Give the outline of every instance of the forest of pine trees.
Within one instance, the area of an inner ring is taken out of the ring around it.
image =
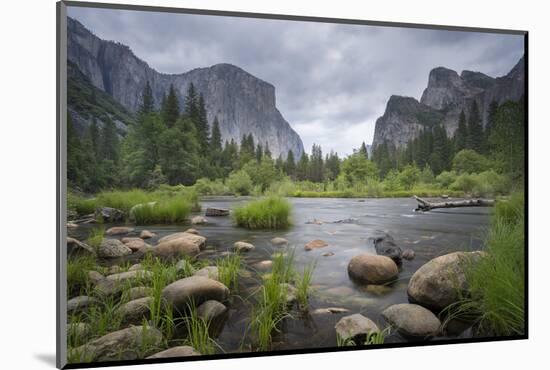
[[[305,153],[298,159],[291,150],[283,157],[273,158],[267,142],[255,142],[253,134],[243,135],[239,143],[233,140],[223,142],[217,117],[208,122],[203,96],[190,83],[182,107],[176,91],[171,85],[158,106],[154,100],[151,87],[147,82],[142,94],[142,100],[135,123],[129,125],[127,134],[120,140],[114,123],[107,118],[100,125],[95,117],[83,135],[77,135],[69,113],[68,120],[68,178],[70,187],[86,192],[96,192],[104,189],[137,187],[152,189],[162,184],[179,185],[193,185],[200,179],[224,179],[240,190],[254,186],[264,192],[272,183],[286,179],[295,182],[327,183],[336,182],[345,186],[385,181],[387,189],[409,187],[407,178],[417,174],[425,179],[432,179],[473,161],[483,161],[483,165],[472,168],[490,169],[507,175],[519,182],[523,175],[524,142],[523,101],[490,105],[487,125],[483,127],[479,107],[473,102],[468,114],[461,111],[455,135],[450,138],[441,123],[428,126],[404,147],[397,149],[385,142],[373,149],[370,157],[364,141],[349,157],[340,158],[336,152],[324,153],[320,145],[313,144],[310,154]],[[399,185],[394,181],[400,177]]]

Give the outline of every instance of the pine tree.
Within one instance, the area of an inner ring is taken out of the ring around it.
[[[472,149],[479,153],[483,151],[484,134],[479,110],[477,102],[473,100],[472,106],[468,120],[467,148]]]
[[[298,162],[296,169],[296,178],[300,181],[304,181],[308,179],[309,177],[309,158],[307,154],[308,153],[303,153],[299,161]]]
[[[197,137],[198,141],[202,154],[206,155],[208,151],[209,145],[209,127],[208,123],[207,116],[204,99],[200,93],[197,103],[197,119],[195,123],[197,130]]]
[[[198,99],[194,84],[190,83],[188,87],[185,99],[184,108],[184,115],[189,118],[195,122],[197,122],[199,117]]]
[[[149,81],[147,81],[143,91],[142,94],[141,100],[141,104],[138,110],[139,114],[148,114],[154,111],[154,100],[151,87],[149,83]]]
[[[296,165],[295,161],[294,154],[290,149],[287,154],[286,163],[285,161],[284,169],[285,173],[289,176],[294,179],[296,175]]]
[[[331,181],[337,178],[340,172],[340,159],[338,158],[338,154],[331,150],[330,154],[326,157],[325,163],[325,167],[326,177]]]
[[[488,110],[487,122],[485,128],[484,133],[485,131],[485,143],[487,143],[487,150],[491,149],[490,145],[490,141],[489,139],[491,135],[491,132],[495,125],[496,121],[496,117],[498,109],[498,104],[497,102],[493,100],[490,104]]]
[[[180,111],[179,102],[173,84],[170,84],[169,92],[165,100],[162,111],[162,117],[165,125],[170,128],[174,126],[180,115]]]
[[[367,160],[368,158],[368,151],[365,142],[362,142],[361,146],[359,150],[359,153],[365,157]]]
[[[101,134],[102,144],[101,146],[102,158],[106,160],[110,160],[116,162],[118,161],[119,147],[119,141],[115,123],[110,119],[106,119]]]
[[[466,118],[463,110],[462,110],[459,117],[458,126],[454,136],[454,141],[455,151],[458,152],[464,149],[466,149],[467,145],[468,135],[468,129],[466,123]]]
[[[212,133],[210,141],[210,150],[213,152],[221,152],[222,150],[222,139],[218,121],[217,117],[215,117],[212,126]]]
[[[272,154],[269,148],[268,142],[266,140],[264,148],[264,152],[263,154],[266,158],[271,159],[272,159]]]
[[[309,179],[314,182],[323,182],[324,176],[323,169],[324,165],[321,146],[319,145],[313,144],[312,149],[312,153],[310,159],[310,164]]]
[[[101,146],[101,140],[99,128],[96,117],[92,116],[92,121],[88,129],[87,135],[90,139],[92,154],[97,162],[102,159]]]
[[[255,155],[257,162],[260,163],[262,159],[263,155],[263,148],[261,144],[259,143],[258,143],[256,148]]]

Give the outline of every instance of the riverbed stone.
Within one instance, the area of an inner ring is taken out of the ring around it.
[[[149,280],[153,277],[153,273],[149,271],[141,269],[135,269],[137,270],[128,271],[109,275],[104,279],[111,281],[122,282],[139,279],[145,281]]]
[[[107,275],[110,275],[120,273],[122,270],[120,266],[118,265],[111,265],[107,270]]]
[[[143,270],[143,266],[139,263],[137,264],[135,264],[129,267],[128,271]]]
[[[338,314],[345,313],[349,312],[349,310],[345,308],[337,307],[328,307],[326,308],[320,308],[316,309],[311,312],[313,314]]]
[[[111,236],[120,235],[124,235],[130,233],[134,231],[134,228],[130,227],[122,226],[118,226],[116,227],[112,227],[108,229],[105,233],[106,235]]]
[[[139,237],[142,239],[147,239],[152,238],[157,235],[156,234],[148,230],[142,230]]]
[[[328,243],[323,240],[317,239],[316,239],[306,243],[305,248],[306,251],[308,251],[321,248],[329,246],[328,245]]]
[[[131,327],[116,331],[105,335],[76,348],[70,350],[70,355],[73,357],[85,358],[92,362],[104,361],[133,360],[150,355],[162,344],[163,337],[161,332],[156,328],[149,326],[131,326]],[[148,343],[144,347],[143,343]]]
[[[87,339],[87,338],[91,332],[91,328],[89,324],[81,322],[73,322],[68,324],[67,329],[67,336],[77,339],[77,341],[81,343]]]
[[[138,252],[136,251],[146,252],[146,251],[150,245],[146,243],[143,239],[138,238],[137,240],[134,240],[127,243],[125,245],[133,251],[131,252]]]
[[[200,305],[197,309],[197,316],[208,322],[216,320],[221,316],[227,312],[227,307],[223,304],[215,300],[208,300]]]
[[[367,336],[372,332],[379,331],[378,326],[370,319],[358,313],[343,317],[338,321],[335,327],[337,335],[343,340],[353,340],[357,344],[361,344],[365,341]]]
[[[134,324],[138,324],[146,320],[150,320],[150,307],[153,301],[153,297],[142,297],[130,301],[122,305],[118,308],[118,312],[121,316],[123,325]]]
[[[208,223],[208,219],[202,216],[194,216],[193,218],[192,216],[191,223],[193,225],[197,225],[204,224]]]
[[[402,254],[402,258],[409,261],[414,259],[415,257],[415,252],[411,249],[405,249]]]
[[[199,231],[193,228],[190,228],[186,230],[185,233],[188,233],[196,235],[200,235]]]
[[[237,252],[247,252],[251,251],[255,249],[255,247],[253,244],[243,241],[238,241],[234,243],[234,250]]]
[[[104,275],[103,275],[97,271],[92,270],[87,272],[89,281],[94,285],[105,278]]]
[[[175,257],[183,255],[194,256],[198,254],[206,245],[206,238],[202,236],[184,232],[182,233],[177,233],[169,235],[160,239],[159,242],[154,249],[154,254],[161,257]]]
[[[115,239],[104,239],[101,243],[98,249],[98,256],[104,258],[116,258],[125,256],[131,254],[133,251],[119,240]]]
[[[87,256],[96,257],[96,251],[90,246],[83,242],[71,237],[67,237],[67,253],[68,257],[74,257]]]
[[[176,346],[157,353],[146,358],[148,359],[163,358],[180,357],[198,356],[202,355],[191,346]]]
[[[332,252],[325,252],[320,255],[324,257],[329,257],[334,255],[336,253]]]
[[[212,207],[208,207],[205,212],[205,216],[210,217],[214,217],[227,216],[230,214],[230,210],[228,209],[218,208]]]
[[[194,302],[197,306],[208,300],[215,300],[221,302],[225,301],[229,296],[229,289],[222,283],[212,279],[201,276],[193,276],[181,279],[174,282],[165,287],[162,291],[162,297],[167,303],[172,305],[174,309],[182,313],[188,309],[188,304]]]
[[[219,272],[217,267],[215,266],[207,266],[205,267],[200,269],[193,273],[193,276],[200,276],[208,278],[219,281]]]
[[[440,328],[441,324],[440,320],[429,310],[419,305],[413,304],[395,304],[385,309],[382,313],[382,315],[387,322],[405,336],[418,337],[429,337],[437,334]]]
[[[369,254],[362,254],[352,258],[348,265],[348,274],[352,279],[361,283],[374,284],[383,284],[395,280],[398,275],[398,268],[394,261],[391,258],[384,256]]]
[[[143,286],[137,286],[139,287],[135,287],[131,288],[124,293],[124,295],[123,299],[126,300],[130,301],[135,300],[137,299],[151,296],[153,292],[152,288]]]
[[[73,313],[79,312],[85,310],[89,307],[93,305],[98,304],[99,302],[96,298],[87,296],[77,296],[67,301],[67,312],[69,315]]]
[[[253,265],[253,268],[259,271],[267,271],[272,268],[273,262],[272,260],[263,260],[265,261],[261,261]]]
[[[127,244],[134,241],[144,241],[141,238],[137,237],[124,237],[119,240],[123,243],[126,244]]]
[[[284,238],[280,237],[276,237],[270,240],[271,244],[278,246],[288,245],[288,240]]]
[[[402,251],[400,247],[396,245],[396,244],[392,236],[386,234],[386,235],[379,237],[375,238],[374,241],[375,249],[378,255],[385,256],[391,258],[395,263],[399,267],[402,263]]]
[[[482,256],[483,252],[455,252],[432,259],[422,266],[414,273],[409,282],[407,291],[410,302],[418,304],[435,311],[438,311],[460,300],[460,296],[467,293],[467,284],[464,267],[470,262],[474,262]]]
[[[119,222],[124,220],[124,212],[121,210],[115,208],[107,207],[100,207],[95,210],[94,217],[96,219],[101,219],[102,221],[106,223],[115,222]]]

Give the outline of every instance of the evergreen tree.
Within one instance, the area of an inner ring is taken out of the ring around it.
[[[490,104],[488,110],[487,121],[484,132],[485,132],[485,143],[487,143],[487,147],[486,149],[488,152],[491,148],[490,145],[490,141],[489,139],[491,135],[491,131],[492,129],[495,125],[496,121],[496,117],[498,109],[498,104],[497,102],[493,100]]]
[[[116,125],[112,120],[108,118],[104,124],[101,134],[102,141],[101,150],[102,155],[102,159],[109,160],[116,162],[118,161],[119,149],[119,141],[118,134],[116,130]]]
[[[255,155],[257,162],[260,163],[262,159],[263,155],[263,148],[261,144],[259,143],[258,143],[256,148]]]
[[[458,123],[458,127],[456,131],[454,136],[454,140],[455,152],[458,152],[462,150],[467,148],[468,132],[464,111],[461,111]]]
[[[266,158],[271,159],[272,159],[272,154],[269,148],[268,142],[266,140],[264,148],[264,152],[263,154]]]
[[[154,100],[152,90],[148,80],[147,81],[141,96],[141,103],[139,108],[138,111],[139,114],[148,114],[154,111]]]
[[[468,124],[467,147],[468,149],[472,149],[479,153],[480,153],[485,149],[483,148],[484,136],[483,129],[478,105],[476,101],[474,101],[468,118]]]
[[[190,83],[188,87],[185,99],[184,106],[184,115],[188,118],[190,118],[193,122],[197,122],[199,117],[199,103],[197,93],[194,84]]]
[[[91,145],[92,153],[96,161],[100,161],[103,157],[101,150],[101,136],[99,128],[96,117],[92,116],[92,121],[88,129],[87,136],[89,137]]]
[[[195,123],[197,131],[197,137],[199,145],[201,149],[202,154],[206,155],[208,151],[209,145],[209,127],[208,123],[207,116],[204,99],[201,93],[197,101],[197,119]]]
[[[337,178],[340,172],[340,159],[338,158],[338,154],[331,150],[330,154],[326,156],[325,165],[325,169],[326,177],[331,181]]]
[[[296,178],[300,181],[304,181],[308,179],[309,177],[309,158],[307,154],[308,153],[303,153],[296,167]]]
[[[323,170],[324,164],[323,159],[322,150],[320,145],[313,144],[312,149],[312,153],[310,159],[310,167],[308,179],[314,182],[321,182],[324,180],[324,176]]]
[[[215,117],[213,122],[212,129],[212,133],[210,141],[210,150],[213,152],[221,152],[222,150],[222,139],[218,121],[217,117]]]
[[[179,118],[180,112],[179,102],[173,84],[170,85],[168,96],[167,95],[162,108],[162,116],[164,124],[168,127],[173,127],[176,122]]]
[[[287,154],[286,163],[285,161],[284,169],[285,173],[293,179],[295,178],[296,174],[296,165],[295,161],[294,154],[290,149]]]
[[[365,157],[367,160],[368,158],[368,151],[365,142],[362,142],[361,146],[359,150],[359,153]]]

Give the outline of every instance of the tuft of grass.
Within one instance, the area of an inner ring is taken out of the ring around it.
[[[361,343],[366,346],[371,345],[375,345],[384,344],[386,338],[391,332],[391,327],[389,326],[384,329],[380,331],[374,331],[369,333],[366,338],[364,343]],[[338,347],[352,346],[359,345],[351,338],[344,339],[337,334],[336,338]]]
[[[241,270],[242,266],[242,256],[236,253],[226,257],[218,259],[216,263],[218,269],[219,279],[222,283],[232,290],[238,288],[238,282],[239,274]]]
[[[250,229],[283,229],[288,227],[291,223],[290,219],[291,207],[290,203],[285,199],[275,196],[271,196],[269,197],[253,201],[234,210],[234,220],[238,226]]]
[[[90,326],[90,337],[93,338],[100,337],[109,333],[120,329],[122,325],[122,317],[119,309],[120,303],[112,297],[104,297],[100,303],[100,304],[91,306],[87,311],[82,314],[82,321],[88,323]]]
[[[67,287],[69,296],[73,296],[85,294],[90,290],[91,286],[88,275],[88,271],[96,269],[96,258],[89,256],[83,256],[67,260]]]
[[[217,343],[210,337],[208,327],[208,322],[198,316],[196,305],[192,303],[188,305],[188,314],[184,320],[187,330],[188,335],[186,341],[189,345],[195,349],[203,355],[214,354]]]
[[[173,198],[160,200],[153,204],[144,204],[134,209],[132,215],[134,220],[137,225],[144,225],[158,223],[165,223],[169,224],[174,223],[180,223],[184,221],[190,213],[192,208],[191,204],[185,198]]]
[[[104,232],[105,232],[104,228],[101,224],[100,226],[94,227],[90,232],[87,239],[87,244],[89,245],[97,251],[102,242],[104,238]]]
[[[448,315],[445,324],[455,318],[472,321],[479,334],[486,335],[501,336],[520,335],[524,333],[525,327],[524,319],[525,315],[524,301],[525,297],[525,271],[524,250],[525,246],[524,231],[524,199],[523,194],[514,194],[509,201],[501,201],[497,202],[490,229],[486,241],[486,255],[474,261],[467,261],[466,272],[468,291],[460,301],[447,307],[443,312]]]
[[[310,288],[314,270],[317,263],[313,262],[304,267],[303,274],[296,279],[297,297],[298,302],[301,309],[306,309],[308,306],[308,297],[310,292]]]

